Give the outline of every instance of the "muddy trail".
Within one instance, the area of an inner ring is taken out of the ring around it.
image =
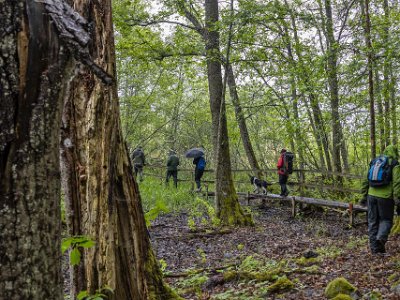
[[[349,229],[348,216],[331,210],[323,211],[307,211],[293,219],[290,214],[290,208],[275,203],[267,206],[250,206],[256,223],[254,227],[214,230],[198,222],[194,227],[188,213],[159,215],[149,228],[152,244],[165,275],[165,280],[185,299],[326,299],[324,292],[329,282],[338,277],[344,277],[358,290],[352,293],[353,299],[400,299],[398,292],[392,286],[399,280],[400,260],[400,240],[398,236],[391,236],[387,244],[387,256],[372,256],[368,250],[367,226],[364,213],[355,218],[357,226]],[[375,298],[380,294],[383,298]]]

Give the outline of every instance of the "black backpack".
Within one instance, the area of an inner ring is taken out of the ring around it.
[[[389,184],[392,180],[392,169],[398,164],[397,160],[392,159],[391,162],[388,157],[383,155],[378,157],[374,159],[370,162],[370,167],[368,172],[368,176],[369,186],[374,187],[385,186]]]
[[[293,166],[294,154],[290,152],[285,152],[283,156],[283,162],[284,160],[283,169],[285,170],[285,174],[292,174],[293,172]]]

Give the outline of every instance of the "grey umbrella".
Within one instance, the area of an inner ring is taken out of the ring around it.
[[[193,149],[189,149],[185,154],[185,157],[188,158],[196,158],[204,155],[204,149],[202,148],[191,148]]]

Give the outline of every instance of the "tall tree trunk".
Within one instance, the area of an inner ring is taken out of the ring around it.
[[[379,77],[379,72],[378,68],[375,68],[374,73],[375,71],[375,89],[376,99],[377,113],[378,111],[377,118],[377,125],[379,132],[379,153],[383,153],[383,151],[385,148],[385,118],[381,94],[381,83]]]
[[[65,194],[68,198],[69,204],[70,223],[69,231],[71,235],[86,235],[96,241],[96,246],[87,250],[83,255],[84,273],[78,271],[71,273],[80,278],[71,280],[76,285],[74,294],[83,288],[92,293],[105,286],[111,287],[115,292],[108,295],[108,299],[175,299],[176,297],[163,282],[161,272],[158,267],[156,258],[152,250],[144,218],[138,187],[132,174],[132,167],[129,160],[127,148],[123,140],[119,115],[117,91],[116,85],[105,86],[84,69],[75,71],[76,77],[70,84],[70,89],[65,100],[65,113],[63,118],[62,147],[63,178]],[[107,72],[115,76],[115,54],[110,0],[98,2],[82,0],[75,0],[75,6],[80,13],[88,18],[92,25],[92,41],[90,53]]]
[[[298,147],[298,151],[297,149],[299,160],[299,166],[301,169],[304,165],[304,148],[305,150],[304,143],[305,143],[304,138],[305,138],[301,133],[301,127],[299,111],[299,98],[297,92],[296,75],[292,73],[290,75],[290,84],[292,104],[294,120],[293,124],[294,128],[295,136],[295,141]],[[290,58],[290,62],[296,70],[297,66],[297,63],[294,57],[292,43],[290,38],[288,26],[286,22],[282,22],[283,26],[281,33],[286,45],[286,48],[288,52],[288,57]]]
[[[392,47],[390,44],[391,39],[390,36],[390,24],[391,24],[388,0],[383,0],[384,15],[385,13],[384,20],[385,20],[383,29],[384,33],[383,37],[384,49],[384,81],[383,94],[384,98],[385,118],[385,144],[389,146],[391,134],[393,138],[393,132],[391,132],[391,111],[395,110],[395,107],[391,107],[391,100],[392,90],[394,90],[390,76],[392,72]]]
[[[259,178],[261,178],[263,174],[259,165],[253,149],[243,111],[240,102],[239,96],[237,90],[236,82],[233,71],[232,66],[229,62],[226,69],[227,71],[227,82],[229,87],[230,95],[231,100],[235,110],[235,114],[238,124],[243,145],[248,161],[252,170],[256,173]]]
[[[393,75],[393,70],[392,68],[390,73],[391,90],[390,94],[391,102],[391,111],[392,131],[392,144],[397,146],[398,144],[397,125],[397,112],[396,114],[397,101],[395,92],[396,78],[394,74]]]
[[[336,172],[341,172],[342,170],[340,155],[341,144],[343,140],[343,137],[341,133],[341,129],[339,113],[339,94],[338,90],[337,67],[337,56],[338,44],[335,39],[333,29],[333,20],[331,2],[330,0],[325,0],[326,24],[327,48],[328,59],[327,64],[327,71],[330,94],[332,129],[332,156],[333,160],[334,168]]]
[[[320,166],[321,171],[324,172],[328,169],[326,167],[327,165],[324,159],[323,145],[321,140],[320,137],[316,124],[315,124],[313,115],[309,105],[308,104],[306,100],[305,102],[308,116],[311,126],[313,130],[313,134],[317,144],[318,153]]]
[[[367,51],[367,58],[368,80],[368,91],[370,103],[370,138],[371,156],[374,157],[376,156],[376,142],[375,108],[374,93],[373,70],[373,52],[371,38],[371,25],[369,13],[369,0],[360,0],[361,8],[364,21],[365,40]]]
[[[326,34],[328,58],[327,65],[328,81],[330,90],[331,106],[332,132],[332,154],[335,171],[340,172],[342,171],[341,158],[342,155],[345,170],[348,171],[349,169],[347,153],[343,131],[340,121],[339,108],[339,92],[337,68],[337,64],[339,44],[336,40],[334,36],[332,6],[330,0],[325,0],[326,24]]]
[[[326,164],[328,171],[332,171],[332,168],[330,154],[329,143],[328,136],[325,129],[325,126],[321,110],[318,103],[317,97],[314,92],[311,92],[309,96],[311,108],[313,113],[315,125],[317,132],[317,137],[321,143],[323,147],[324,152],[326,161]]]
[[[1,84],[0,119],[0,280],[0,299],[63,299],[61,268],[61,252],[60,241],[61,235],[60,206],[59,133],[62,103],[62,84],[67,78],[69,57],[65,48],[61,49],[55,28],[46,13],[44,4],[33,1],[5,0],[0,4],[0,37],[2,45],[0,49],[0,80]]]
[[[213,141],[216,165],[216,196],[217,214],[223,224],[232,225],[251,225],[252,221],[249,216],[245,215],[240,206],[234,186],[232,177],[226,116],[225,107],[225,103],[223,100],[223,90],[221,66],[221,57],[219,45],[219,32],[215,25],[218,21],[219,15],[218,0],[205,0],[205,22],[206,26],[204,35],[206,52],[208,81],[213,132]]]
[[[167,144],[168,148],[172,150],[176,148],[179,141],[178,130],[179,130],[180,120],[180,115],[182,104],[182,100],[184,96],[183,91],[183,82],[184,82],[182,70],[180,68],[179,73],[179,79],[176,90],[176,101],[172,110],[172,113],[170,117],[171,119],[171,123],[168,129],[167,134],[168,138],[167,140]]]
[[[294,37],[294,47],[295,53],[298,59],[299,74],[297,74],[299,81],[303,83],[306,89],[309,98],[312,111],[314,119],[316,134],[317,143],[320,143],[323,147],[326,163],[323,159],[321,162],[322,163],[321,168],[326,169],[332,172],[332,168],[330,156],[329,142],[328,137],[326,133],[323,116],[318,102],[318,97],[314,91],[312,90],[313,84],[308,71],[303,60],[303,53],[302,55],[300,40],[298,36],[297,29],[296,20],[293,12],[290,8],[286,0],[285,0],[285,4],[289,11],[290,15]]]

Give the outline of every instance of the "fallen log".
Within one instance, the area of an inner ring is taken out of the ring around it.
[[[267,200],[276,200],[290,202],[292,206],[292,216],[295,217],[296,213],[296,207],[297,203],[304,204],[326,207],[334,208],[345,209],[349,215],[350,219],[350,226],[354,226],[354,216],[356,213],[367,212],[367,207],[356,204],[330,200],[314,198],[298,196],[289,196],[283,197],[279,195],[275,194],[256,194],[248,192],[237,192],[237,195],[244,197],[247,201],[248,206],[250,201],[251,200],[258,199],[262,199],[263,203]],[[206,196],[212,196],[216,193],[212,192],[208,192]]]

